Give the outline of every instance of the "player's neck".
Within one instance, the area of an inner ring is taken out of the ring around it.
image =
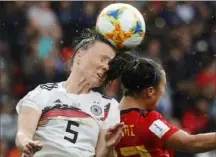
[[[67,93],[78,94],[80,94],[89,93],[91,90],[89,83],[86,80],[86,79],[77,73],[73,72],[72,71],[69,77],[66,81],[64,85],[64,86],[66,89]]]
[[[147,109],[149,108],[147,104],[149,103],[145,102],[142,98],[134,98],[129,96],[125,96],[121,99],[120,104],[120,109],[123,110],[131,108]]]

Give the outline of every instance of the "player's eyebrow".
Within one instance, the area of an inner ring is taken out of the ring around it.
[[[113,60],[114,57],[108,57],[107,55],[107,57],[110,61]]]
[[[105,57],[111,61],[112,59],[113,61],[114,56],[111,56],[112,52],[105,52],[107,53],[102,56]]]
[[[106,55],[104,55],[102,56],[104,60],[108,60],[108,62],[110,62],[114,59]]]

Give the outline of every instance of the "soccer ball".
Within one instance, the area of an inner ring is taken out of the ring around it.
[[[102,10],[97,19],[96,28],[97,32],[99,33],[108,40],[111,44],[117,48],[130,48],[128,49],[134,48],[139,45],[142,41],[144,37],[145,33],[145,22],[143,17],[139,11],[134,7],[128,4],[120,3],[116,3],[108,6]]]

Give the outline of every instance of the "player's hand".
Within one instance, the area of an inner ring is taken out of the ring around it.
[[[25,145],[21,148],[22,152],[22,157],[33,157],[34,153],[42,149],[42,143],[41,145],[40,141],[34,141],[30,140],[28,141],[27,141]]]
[[[107,130],[105,135],[106,147],[112,147],[118,144],[122,136],[124,125],[124,123],[119,123],[114,126],[108,129]]]

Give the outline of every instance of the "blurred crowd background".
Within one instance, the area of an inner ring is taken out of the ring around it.
[[[81,31],[85,29],[94,27],[99,11],[112,2],[44,2],[20,2],[0,2],[0,82],[0,122],[1,126],[0,153],[0,157],[16,157],[21,156],[14,145],[17,123],[17,115],[15,109],[16,103],[30,90],[34,89],[38,84],[50,82],[57,82],[65,80],[69,73],[70,58],[74,51],[72,44]],[[149,57],[156,60],[162,64],[166,70],[168,78],[168,82],[166,92],[159,104],[158,109],[171,123],[179,127],[192,134],[211,131],[216,131],[216,2],[162,2],[133,1],[128,2],[139,9],[145,18],[147,30],[144,42],[138,47],[134,53],[138,56],[143,57]],[[121,89],[118,81],[115,81],[110,88],[106,90],[106,94],[116,97],[119,101],[121,97]],[[176,157],[191,157],[196,156],[215,157],[216,153],[212,152],[205,154],[192,154],[176,152]]]

